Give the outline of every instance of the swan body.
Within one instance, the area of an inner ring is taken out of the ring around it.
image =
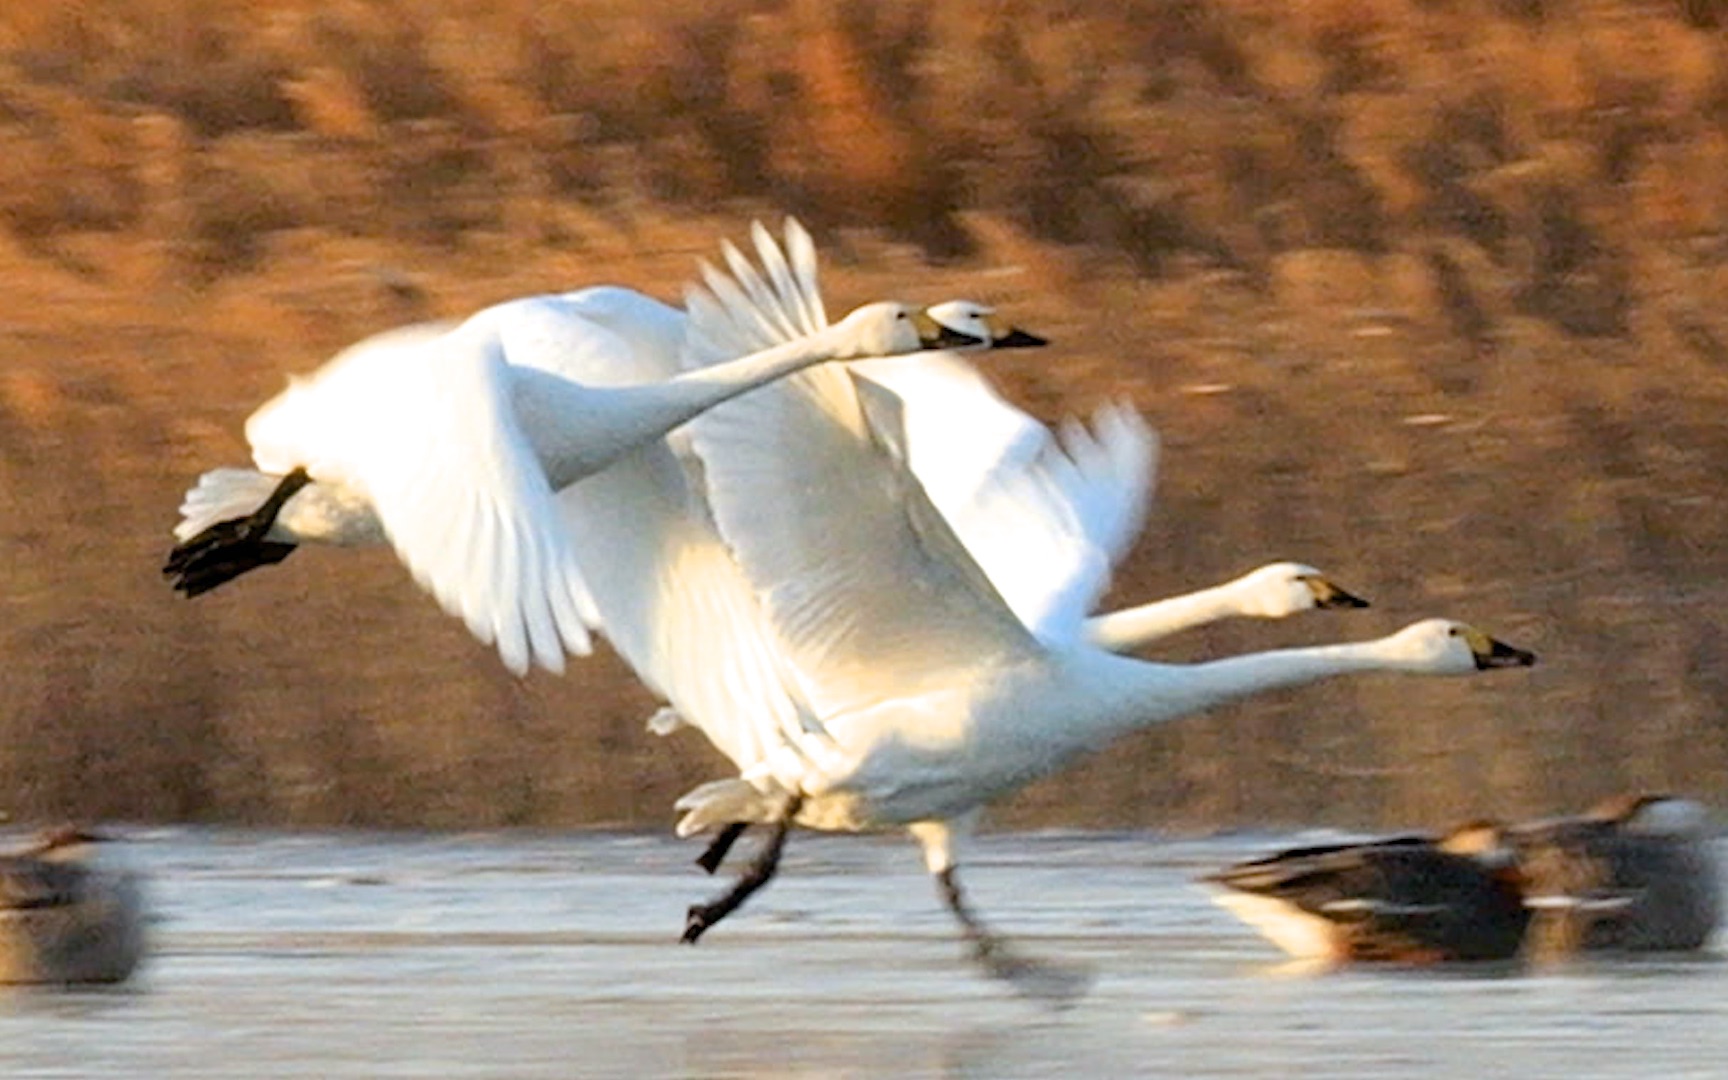
[[[757,596],[755,616],[769,623],[781,691],[793,704],[777,718],[741,699],[703,727],[754,725],[766,755],[735,778],[704,785],[679,800],[681,835],[757,821],[776,826],[769,853],[776,858],[788,823],[845,830],[907,824],[924,846],[926,862],[987,964],[1002,972],[1000,943],[964,908],[953,877],[956,844],[986,803],[1131,731],[1250,694],[1338,675],[1373,671],[1452,676],[1534,660],[1463,623],[1429,619],[1379,641],[1269,652],[1192,665],[1155,664],[1112,654],[1085,641],[1080,620],[1058,620],[1041,636],[1012,609],[924,490],[909,464],[903,402],[883,384],[846,367],[812,369],[708,412],[689,428],[714,522]],[[693,940],[749,894],[736,890],[714,904],[693,909],[685,940]],[[711,340],[726,340],[727,314],[693,303],[689,310]],[[1033,487],[1055,483],[1052,458],[1030,462]],[[772,860],[746,882],[757,888],[772,872]]]
[[[420,584],[485,643],[496,642],[506,666],[520,674],[532,662],[561,671],[565,650],[583,655],[595,615],[574,554],[580,539],[566,532],[553,493],[584,478],[719,402],[815,362],[972,342],[902,304],[868,304],[830,327],[738,358],[651,384],[592,386],[570,378],[591,356],[679,348],[675,325],[612,289],[590,296],[525,298],[484,310],[451,329],[414,328],[374,337],[340,354],[309,378],[299,379],[248,419],[247,434],[259,471],[283,477],[272,501],[243,523],[221,523],[179,544],[165,569],[191,595],[250,567],[230,553],[236,545],[272,545],[257,562],[278,561],[289,549],[269,537],[281,510],[311,482],[328,489],[291,516],[328,536],[366,540],[373,530],[358,506],[365,505]]]
[[[136,969],[146,950],[142,889],[135,875],[97,855],[101,838],[72,828],[48,832],[28,848],[0,857],[0,983],[108,983],[124,981]]]
[[[1159,664],[1119,656],[1080,642],[1060,650],[998,639],[996,654],[986,660],[944,664],[951,672],[919,671],[913,694],[898,692],[882,669],[841,671],[855,678],[819,688],[817,700],[833,700],[833,710],[821,709],[820,738],[783,748],[746,774],[742,781],[774,793],[799,792],[805,797],[799,823],[818,828],[857,829],[961,816],[1133,731],[1250,695],[1336,676],[1380,672],[1425,675],[1463,675],[1531,662],[1528,654],[1495,641],[1464,623],[1430,618],[1372,641],[1274,650],[1194,664]],[[700,799],[686,795],[680,833],[686,835],[714,826]]]

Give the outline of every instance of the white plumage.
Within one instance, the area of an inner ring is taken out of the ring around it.
[[[453,328],[413,327],[376,336],[345,351],[256,411],[246,425],[258,470],[280,478],[302,469],[320,491],[296,493],[276,519],[236,530],[240,544],[325,539],[359,542],[385,535],[418,581],[483,642],[496,642],[507,667],[521,673],[531,661],[561,671],[564,651],[585,654],[594,614],[573,553],[582,540],[565,529],[552,496],[720,401],[807,365],[839,357],[882,355],[964,340],[915,310],[896,304],[870,304],[830,327],[722,364],[647,384],[603,386],[581,383],[582,374],[638,352],[677,355],[684,327],[674,312],[623,289],[594,289],[569,296],[532,297],[490,307]],[[226,472],[189,492],[178,547],[167,568],[191,594],[216,584],[266,558],[232,571],[234,546],[221,519],[211,522],[216,506],[240,497],[250,486]]]
[[[1022,620],[928,496],[911,465],[904,402],[873,377],[838,366],[807,371],[708,412],[689,428],[715,524],[755,592],[757,608],[732,610],[766,622],[710,625],[707,636],[764,641],[783,702],[731,698],[717,716],[693,718],[723,747],[752,745],[766,752],[737,779],[705,785],[680,800],[682,834],[749,820],[843,830],[909,824],[924,845],[927,861],[987,961],[1002,954],[960,903],[952,876],[955,839],[984,804],[1136,728],[1256,692],[1350,672],[1463,673],[1532,660],[1463,624],[1431,619],[1378,641],[1269,652],[1196,665],[1165,665],[1121,658],[1083,641],[1078,618]],[[990,484],[1006,492],[1059,490],[1071,455],[1040,452]],[[708,326],[713,305],[690,304],[702,336],[720,353],[737,346],[728,329],[753,325],[751,316],[732,311]],[[737,903],[733,898],[692,914],[694,936]],[[721,298],[724,308],[742,304],[743,288]],[[1008,496],[1017,509],[1039,500]]]

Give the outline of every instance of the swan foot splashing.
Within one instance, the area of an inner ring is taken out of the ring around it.
[[[756,858],[728,892],[709,903],[693,905],[688,909],[686,923],[681,942],[694,945],[705,932],[743,904],[753,893],[767,884],[777,873],[779,861],[789,832],[802,804],[802,794],[793,794],[786,799],[780,816],[772,825],[772,831]],[[743,825],[727,827],[697,862],[711,873],[743,830]],[[714,867],[707,866],[711,855]]]
[[[1006,981],[1016,992],[1057,1009],[1069,1008],[1090,989],[1095,975],[1089,968],[1032,958],[1017,952],[1006,939],[992,931],[973,913],[964,899],[953,866],[936,874],[942,898],[961,923],[975,959],[989,976]]]
[[[268,535],[278,515],[289,500],[312,480],[304,468],[295,468],[282,478],[265,502],[249,515],[218,522],[175,546],[171,551],[162,572],[171,579],[172,587],[190,598],[211,590],[255,568],[280,562],[293,552],[297,544],[268,540]]]

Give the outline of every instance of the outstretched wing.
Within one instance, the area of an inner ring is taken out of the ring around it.
[[[1001,406],[1024,419],[1024,426],[989,421],[994,394],[970,392],[950,398],[950,408],[938,409],[936,398],[914,396],[901,421],[914,427],[903,434],[909,463],[958,537],[1014,612],[1040,640],[1054,643],[1078,640],[1086,618],[1107,590],[1113,568],[1137,537],[1149,506],[1157,458],[1157,436],[1133,409],[1122,403],[1097,409],[1090,426],[1072,419],[1056,434],[1003,402]],[[975,429],[964,410],[968,401],[986,417]],[[971,439],[971,446],[944,459],[942,448]],[[992,431],[1013,436],[989,443]]]
[[[712,410],[692,424],[692,442],[704,468],[708,498],[719,529],[755,588],[807,696],[822,717],[952,680],[953,672],[1037,648],[1035,642],[994,591],[902,461],[873,436],[849,373],[833,366],[808,370]]]
[[[344,354],[255,413],[246,427],[260,469],[284,473],[301,464],[317,479],[338,481],[366,494],[400,558],[423,587],[485,643],[495,643],[509,670],[523,673],[531,662],[561,672],[564,650],[583,656],[591,647],[584,617],[586,594],[575,555],[543,470],[516,418],[511,396],[511,376],[492,326],[479,316],[453,331],[430,339],[411,339],[388,349]]]

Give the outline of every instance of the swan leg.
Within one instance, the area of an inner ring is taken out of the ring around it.
[[[686,924],[681,940],[685,943],[695,944],[705,932],[743,904],[746,899],[770,881],[777,872],[779,860],[789,833],[802,801],[802,795],[794,794],[788,797],[782,814],[773,824],[771,833],[756,858],[728,892],[710,903],[693,905],[688,909]]]
[[[171,579],[172,588],[191,598],[215,588],[252,569],[283,561],[297,545],[267,540],[267,536],[283,506],[312,480],[304,469],[296,468],[282,479],[264,503],[249,515],[215,524],[171,549],[162,572]]]
[[[730,850],[748,827],[748,822],[735,822],[727,825],[718,833],[700,857],[694,862],[710,875],[715,873]]]
[[[943,899],[960,922],[975,959],[989,976],[1007,981],[1018,992],[1040,1000],[1056,1008],[1066,1008],[1086,992],[1092,981],[1092,973],[1084,968],[1067,966],[1024,956],[1011,947],[1007,940],[989,929],[973,912],[962,894],[953,865],[936,872],[936,876]]]

